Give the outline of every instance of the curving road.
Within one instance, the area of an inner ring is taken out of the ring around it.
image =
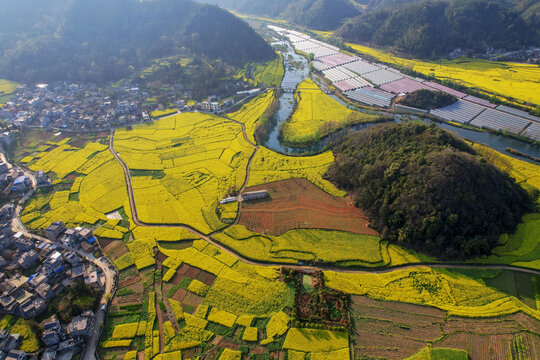
[[[317,269],[325,271],[331,271],[347,273],[385,273],[401,269],[424,267],[441,268],[466,269],[495,269],[516,271],[536,275],[540,275],[540,270],[537,270],[518,266],[503,264],[463,263],[431,262],[423,262],[383,267],[366,267],[354,266],[342,267],[334,265],[314,265],[312,266],[292,264],[284,262],[258,260],[246,257],[235,250],[215,240],[212,236],[222,232],[234,224],[229,225],[222,229],[209,234],[204,234],[191,226],[186,224],[168,223],[147,223],[139,220],[131,180],[129,169],[118,153],[114,149],[114,131],[112,129],[109,144],[109,149],[122,168],[125,176],[127,191],[131,208],[133,221],[136,225],[146,227],[171,227],[184,229],[207,241],[221,250],[226,252],[251,265],[266,266],[285,266],[298,269]],[[246,172],[246,178],[239,192],[244,191],[249,181],[251,163],[259,148],[248,139],[245,124],[229,118],[228,120],[241,125],[244,138],[255,149],[248,162]],[[239,207],[239,213],[237,217],[237,222],[240,215],[241,209],[241,201]]]

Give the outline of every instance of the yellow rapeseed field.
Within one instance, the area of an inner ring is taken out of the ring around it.
[[[266,110],[274,100],[274,90],[269,90],[253,99],[244,105],[236,112],[228,114],[227,116],[232,119],[245,124],[248,138],[253,144],[256,142],[254,136],[259,120]]]
[[[281,180],[297,178],[302,178],[307,180],[330,194],[337,196],[345,196],[346,193],[338,189],[330,182],[322,178],[330,166],[334,161],[334,155],[329,151],[315,156],[307,157],[302,157],[288,156],[276,153],[264,147],[260,147],[253,160],[251,168],[251,173],[248,186],[253,186]]]
[[[441,80],[450,80],[461,83],[469,87],[478,88],[483,91],[496,94],[504,98],[512,98],[524,102],[529,102],[536,105],[540,105],[540,69],[538,65],[503,62],[492,62],[487,60],[463,58],[454,60],[442,60],[435,62],[424,61],[415,59],[406,59],[395,56],[386,52],[360,45],[347,43],[357,52],[370,55],[383,62],[407,67],[426,75],[432,75]]]
[[[131,130],[123,129],[117,131],[115,135],[115,148],[132,172],[132,182],[139,218],[148,223],[180,223],[190,225],[206,234],[225,226],[219,219],[215,211],[220,200],[232,189],[240,187],[244,180],[248,160],[254,150],[244,139],[240,125],[212,115],[196,113],[184,113],[148,124],[136,126]]]
[[[296,109],[289,120],[285,124],[282,135],[284,140],[289,143],[304,143],[318,140],[322,137],[338,130],[348,125],[375,120],[378,116],[370,114],[365,114],[351,110],[320,90],[317,84],[310,79],[306,79],[299,84],[295,93],[295,97],[297,105]]]
[[[444,271],[427,268],[421,268],[398,270],[382,274],[357,274],[325,272],[326,285],[332,288],[352,294],[362,295],[381,300],[406,302],[433,306],[446,311],[452,315],[471,317],[491,317],[514,313],[521,311],[540,320],[540,312],[527,306],[514,297],[485,285],[482,280],[473,279],[467,276]]]

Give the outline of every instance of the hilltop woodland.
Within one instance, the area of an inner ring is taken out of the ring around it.
[[[383,46],[390,46],[419,57],[436,57],[447,54],[456,48],[470,49],[483,53],[487,47],[516,49],[522,46],[538,44],[540,37],[540,26],[536,17],[532,16],[530,9],[520,13],[519,7],[507,7],[494,1],[476,0],[440,0],[436,1],[423,1],[403,4],[361,14],[344,25],[335,33],[347,41],[373,43]]]
[[[399,104],[420,109],[429,110],[442,108],[450,105],[456,102],[457,98],[450,94],[445,93],[438,91],[433,91],[425,89],[421,89],[406,95],[399,100]]]
[[[335,148],[336,161],[330,168],[327,176],[341,188],[352,193],[356,205],[367,213],[374,227],[384,238],[442,258],[463,258],[487,254],[497,244],[500,233],[513,233],[523,214],[535,210],[530,196],[513,180],[480,157],[466,144],[452,135],[434,126],[413,123],[378,125],[364,131],[351,134]]]
[[[0,77],[26,82],[69,80],[97,82],[118,80],[127,77],[148,66],[153,59],[182,54],[188,57],[197,55],[235,65],[275,58],[275,52],[248,24],[230,13],[215,6],[198,4],[188,0],[159,0],[142,2],[134,0],[93,0],[72,0],[64,3],[53,0],[24,0],[20,7],[25,8],[46,8],[43,15],[32,11],[19,17],[20,8],[7,3],[0,16],[0,39],[4,40],[0,45]]]
[[[263,0],[197,0],[201,2],[214,4],[246,14],[275,18],[282,18],[294,24],[307,27],[311,29],[324,30],[333,30],[339,27],[346,19],[359,14],[358,8],[350,0],[275,0],[271,1]]]

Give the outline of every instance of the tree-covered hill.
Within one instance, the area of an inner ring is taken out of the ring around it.
[[[140,2],[136,0],[74,0],[63,2],[55,0],[22,0],[24,7],[29,9],[28,18],[21,18],[21,8],[7,5],[0,16],[0,38],[7,40],[0,45],[0,76],[25,82],[63,80],[103,81],[120,79],[149,64],[152,59],[179,54],[199,55],[236,65],[272,58],[275,54],[271,47],[242,20],[216,6],[198,4],[188,0],[157,0]],[[38,9],[43,9],[44,13],[30,10],[34,3]],[[12,1],[0,0],[2,4]]]
[[[512,49],[516,49],[524,45],[537,45],[540,39],[538,22],[534,20],[534,5],[519,4],[526,7],[519,12],[516,4],[509,6],[503,6],[496,1],[486,0],[438,0],[434,1],[423,1],[390,6],[374,11],[369,11],[349,21],[337,31],[337,35],[349,41],[358,42],[369,42],[385,46],[391,46],[416,56],[427,57],[444,55],[457,48],[473,49],[483,51],[488,47]]]
[[[535,209],[533,203],[526,192],[509,177],[477,155],[468,145],[451,134],[434,126],[427,126],[417,123],[377,125],[367,130],[350,134],[335,150],[336,160],[326,176],[340,187],[353,194],[356,205],[368,214],[374,228],[380,232],[383,238],[400,243],[436,256],[450,258],[470,257],[488,253],[497,243],[500,234],[514,231],[522,215]]]
[[[339,27],[347,19],[353,17],[359,13],[357,8],[348,0],[275,0],[271,1],[263,0],[197,0],[201,2],[214,4],[246,14],[269,17],[278,17],[289,21],[292,23],[313,29],[324,30],[333,30]]]
[[[433,91],[425,89],[421,89],[410,93],[404,96],[398,100],[399,104],[415,108],[427,110],[442,108],[450,105],[457,101],[457,98],[450,94],[444,93],[440,91]]]

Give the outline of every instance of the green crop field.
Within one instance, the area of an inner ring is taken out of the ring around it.
[[[288,143],[298,144],[314,142],[327,135],[340,129],[352,124],[364,122],[375,121],[380,116],[350,110],[339,102],[321,91],[319,87],[311,79],[307,79],[299,84],[295,94],[296,104],[296,109],[289,120],[285,124],[282,131],[283,140]]]
[[[238,76],[239,77],[251,80],[255,86],[265,85],[269,87],[279,87],[283,78],[284,74],[283,57],[279,52],[276,58],[267,62],[254,64],[252,63],[247,64],[239,73]]]
[[[21,146],[14,150],[15,160],[32,170],[45,170],[54,182],[50,189],[38,191],[26,204],[21,218],[28,228],[43,229],[52,221],[63,220],[69,226],[89,225],[100,239],[105,253],[119,270],[119,287],[112,301],[100,348],[102,357],[136,359],[139,352],[146,359],[192,358],[208,350],[214,358],[238,356],[237,349],[224,344],[242,344],[241,353],[255,355],[257,351],[286,353],[289,359],[349,359],[349,334],[318,323],[302,328],[297,325],[292,309],[297,289],[282,280],[279,267],[256,265],[244,262],[228,251],[199,238],[188,230],[176,227],[136,226],[133,221],[123,170],[108,148],[107,136],[66,137],[28,131],[21,139]],[[314,156],[295,157],[278,154],[259,145],[258,149],[244,139],[241,125],[229,119],[245,124],[247,137],[254,142],[253,131],[274,95],[268,92],[255,98],[227,118],[197,113],[184,113],[127,129],[117,130],[114,136],[114,148],[129,168],[138,216],[148,223],[184,223],[211,235],[213,240],[250,259],[290,264],[307,263],[370,267],[434,261],[429,257],[373,236],[321,229],[292,229],[279,236],[255,233],[239,225],[228,225],[219,219],[234,219],[242,209],[242,204],[218,206],[220,199],[240,188],[247,178],[248,160],[254,153],[247,185],[263,185],[277,180],[305,179],[329,194],[342,197],[346,195],[323,177],[335,158],[331,151]],[[323,271],[324,287],[382,301],[390,307],[415,304],[440,313],[457,324],[502,317],[521,316],[528,321],[540,321],[540,313],[537,307],[538,285],[527,277],[510,277],[497,271],[459,271],[420,267],[379,273],[356,273]],[[538,266],[538,213],[525,216],[516,233],[502,236],[494,256],[472,261],[501,262],[533,267]],[[475,145],[474,149],[531,190],[537,189],[537,167]],[[461,359],[465,348],[434,344],[410,359]],[[534,336],[528,333],[506,345],[526,353]],[[314,291],[309,275],[304,290]],[[121,218],[111,219],[106,215],[117,210]],[[212,345],[219,336],[224,338],[222,345]],[[27,346],[33,345],[33,337],[28,335]]]
[[[10,100],[11,97],[16,90],[18,85],[17,83],[9,81],[10,80],[0,79],[0,106],[1,106]]]

